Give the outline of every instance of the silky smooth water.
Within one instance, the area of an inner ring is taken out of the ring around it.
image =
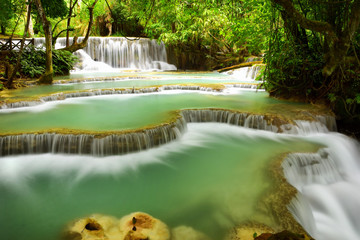
[[[269,163],[281,153],[303,151],[316,151],[319,145],[288,135],[280,135],[273,133],[214,123],[204,123],[202,124],[189,124],[187,133],[180,139],[160,147],[137,153],[99,158],[89,156],[48,154],[8,157],[1,158],[0,163],[0,233],[8,239],[20,239],[39,240],[56,239],[64,226],[68,221],[94,213],[100,213],[120,217],[134,211],[144,211],[160,219],[172,227],[187,225],[205,233],[213,239],[222,239],[228,230],[235,225],[244,221],[252,220],[274,225],[269,215],[257,209],[258,202],[271,184],[267,171]]]
[[[321,240],[356,239],[359,234],[360,197],[358,193],[360,188],[359,143],[339,134],[329,132],[322,124],[295,121],[301,131],[279,134],[220,124],[188,124],[188,131],[175,141],[144,151],[125,155],[100,157],[80,155],[43,154],[0,157],[0,233],[6,239],[56,239],[66,222],[94,213],[101,213],[120,217],[133,211],[145,211],[164,221],[172,227],[187,225],[204,232],[215,239],[222,239],[228,229],[244,221],[253,220],[272,225],[271,214],[258,211],[257,203],[272,183],[267,174],[269,163],[284,152],[313,152],[324,145],[328,149],[312,154],[299,154],[291,164],[283,165],[285,174],[289,182],[299,190],[299,194],[288,207],[300,224],[315,238]],[[165,91],[148,94],[133,94],[71,98],[59,101],[42,103],[36,106],[0,110],[0,133],[4,135],[14,132],[43,131],[50,128],[64,128],[101,131],[133,129],[168,121],[173,110],[199,108],[222,108],[258,114],[282,115],[294,120],[304,112],[321,113],[316,106],[271,99],[266,92],[252,92],[228,88],[220,93],[193,91]],[[190,83],[224,83],[228,77],[212,77],[193,74],[147,73],[144,79],[138,76],[136,80],[125,80],[110,82],[98,82],[43,86],[10,92],[3,92],[2,96],[14,99],[59,92],[116,87],[139,87],[169,83],[173,84]]]
[[[237,110],[245,112],[254,112],[258,114],[271,113],[278,113],[281,108],[288,114],[301,107],[307,108],[310,105],[302,104],[297,104],[298,108],[290,105],[285,102],[268,97],[268,94],[264,92],[255,92],[236,90],[229,94],[220,94],[203,92],[185,91],[165,91],[160,93],[115,95],[91,97],[84,97],[52,102],[47,102],[37,106],[11,109],[4,109],[0,111],[0,128],[1,132],[24,132],[37,131],[55,128],[62,128],[86,130],[99,131],[122,130],[140,128],[148,125],[159,124],[167,121],[172,116],[171,111],[183,109],[210,108],[221,108]]]
[[[134,39],[134,41],[129,41],[125,38],[121,37],[89,37],[86,47],[75,52],[76,55],[80,58],[80,62],[75,67],[77,71],[94,71],[92,70],[101,71],[110,71],[114,68],[123,69],[160,70],[176,70],[176,66],[167,63],[167,55],[164,43],[158,43],[155,39],[151,40],[146,38]],[[65,47],[66,42],[66,38],[58,38],[54,48],[60,48]],[[40,46],[44,44],[45,40],[44,38],[35,38],[35,45]],[[82,41],[84,37],[79,37],[78,42]],[[70,39],[70,44],[72,44],[73,39]]]
[[[28,98],[41,95],[46,95],[61,92],[72,91],[76,91],[96,89],[128,88],[142,88],[152,86],[186,84],[214,84],[237,83],[254,83],[254,80],[245,80],[241,78],[237,78],[217,73],[203,73],[191,74],[187,73],[175,74],[160,73],[156,74],[146,73],[138,74],[140,73],[124,73],[123,76],[116,74],[114,78],[110,78],[110,80],[106,80],[106,78],[100,78],[101,73],[96,73],[94,77],[90,73],[81,75],[79,80],[83,80],[85,82],[75,83],[47,85],[34,86],[23,89],[1,92],[0,95],[0,100]],[[98,77],[99,81],[95,81]]]

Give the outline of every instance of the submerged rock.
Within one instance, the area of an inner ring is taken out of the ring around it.
[[[252,222],[248,223],[246,223],[239,226],[235,228],[234,229],[229,235],[226,240],[254,240],[255,237],[261,235],[265,233],[273,233],[274,231],[273,229],[264,224]]]
[[[197,231],[194,229],[190,227],[186,226],[179,226],[177,227],[172,229],[171,232],[171,240],[211,240],[209,237],[202,233]]]

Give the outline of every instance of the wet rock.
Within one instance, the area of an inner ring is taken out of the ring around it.
[[[170,233],[168,227],[161,221],[145,213],[137,212],[123,217],[119,219],[109,216],[96,214],[74,221],[68,226],[63,235],[63,240],[145,240],[149,239],[154,240],[170,240]]]
[[[140,212],[136,212],[128,215],[120,219],[119,224],[119,228],[126,234],[124,240],[143,240],[147,239],[156,240],[166,240],[170,239],[170,233],[168,227],[164,223],[157,219],[145,213]]]
[[[255,222],[249,222],[241,225],[233,229],[233,230],[229,235],[226,240],[254,240],[255,237],[258,236],[262,235],[264,233],[274,233],[273,229],[268,226],[267,225]]]
[[[256,240],[315,240],[304,234],[298,234],[290,232],[290,231],[285,230],[283,231],[278,233],[272,234],[268,233],[264,233],[253,239]]]

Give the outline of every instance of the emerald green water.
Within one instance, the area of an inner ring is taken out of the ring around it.
[[[58,239],[63,228],[69,221],[95,213],[110,215],[119,218],[132,212],[142,211],[162,220],[171,228],[181,225],[189,226],[208,235],[214,240],[222,239],[232,227],[247,221],[255,221],[274,226],[270,213],[263,212],[260,201],[273,185],[268,173],[269,164],[281,154],[289,152],[315,151],[319,146],[304,138],[253,130],[224,124],[210,123],[188,124],[188,130],[177,140],[159,147],[140,152],[118,156],[99,157],[79,155],[43,154],[0,157],[0,227],[1,237],[5,239],[40,240]],[[159,93],[115,95],[73,98],[60,101],[48,102],[32,107],[0,110],[0,134],[21,133],[57,128],[100,131],[135,129],[150,125],[164,123],[172,117],[172,111],[184,109],[207,108],[223,108],[258,114],[279,114],[294,119],[298,112],[310,110],[314,106],[269,98],[267,93],[229,89],[225,89],[224,93],[214,93],[191,91],[163,91]],[[107,82],[96,82],[42,86],[2,93],[2,97],[23,98],[59,92],[93,89],[133,87],[141,87],[165,84],[198,83],[216,83],[235,82],[213,73],[190,74],[151,73],[137,74],[145,78]]]
[[[222,239],[230,228],[244,221],[254,220],[271,225],[270,214],[258,210],[259,200],[272,184],[268,176],[268,164],[281,153],[292,151],[314,151],[318,146],[298,138],[266,132],[247,129],[223,124],[206,123],[204,124],[189,124],[188,132],[179,140],[147,151],[120,156],[98,158],[86,156],[45,154],[5,157],[0,158],[0,232],[4,239],[44,240],[57,239],[65,224],[74,219],[97,213],[120,217],[134,211],[144,211],[162,220],[171,227],[186,225],[203,232],[215,240]]]
[[[173,91],[167,91],[162,93],[105,96],[77,98],[54,102],[49,102],[33,107],[28,107],[17,109],[4,110],[0,111],[0,129],[2,133],[11,132],[21,132],[38,131],[53,128],[63,128],[87,130],[100,131],[134,129],[154,124],[160,124],[167,121],[171,116],[171,111],[183,109],[200,108],[221,108],[237,110],[245,112],[254,112],[258,114],[283,112],[289,115],[293,110],[297,110],[301,107],[305,108],[309,105],[301,104],[289,104],[285,102],[268,97],[268,93],[260,92],[239,91],[235,94],[226,95],[222,94],[207,94],[195,92]]]
[[[153,71],[146,72],[134,71],[130,70],[126,71],[122,70],[115,70],[114,68],[114,71],[102,72],[98,71],[90,72],[92,71],[86,72],[76,72],[69,74],[71,75],[55,77],[54,80],[71,79],[87,78],[106,77],[129,76],[142,76],[142,77],[146,76],[153,77],[153,76],[160,77],[167,76],[176,77],[180,77],[184,76],[189,77],[189,76],[194,77],[229,77],[226,75],[222,74],[215,71],[211,72],[205,72],[183,71],[185,72],[178,71],[160,72],[156,71],[152,72]]]
[[[228,83],[239,83],[248,82],[217,73],[187,74],[177,74],[161,73],[153,74],[147,73],[149,74],[135,74],[131,75],[127,74],[123,76],[124,78],[114,81],[101,81],[82,83],[61,84],[49,85],[35,86],[23,89],[9,91],[1,93],[0,100],[11,99],[29,98],[40,95],[46,95],[61,92],[72,91],[76,91],[96,89],[119,88],[140,88],[152,86],[163,85],[189,84],[205,84]],[[96,73],[94,77],[100,77]],[[92,75],[87,75],[87,77],[92,77]],[[128,78],[136,78],[134,79],[126,79]]]

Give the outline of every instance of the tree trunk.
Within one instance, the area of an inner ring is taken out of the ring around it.
[[[53,80],[53,75],[52,54],[52,29],[51,24],[48,20],[46,16],[40,0],[34,0],[41,20],[45,36],[46,56],[46,69],[44,74],[38,80],[40,84],[51,84]]]
[[[1,25],[1,34],[4,35],[6,34],[6,30],[5,26]]]
[[[9,78],[8,79],[5,84],[5,87],[9,89],[12,88],[13,88],[13,81],[18,70],[20,65],[21,58],[23,51],[24,47],[25,39],[26,38],[29,26],[31,13],[31,0],[28,0],[27,15],[27,19],[24,31],[23,37],[21,41],[21,44],[19,52],[17,58],[16,64],[14,68],[13,68]]]
[[[88,28],[85,36],[82,42],[81,43],[77,43],[77,37],[74,37],[74,39],[72,45],[61,49],[62,50],[71,51],[69,52],[74,52],[85,47],[86,47],[89,36],[90,36],[91,28],[93,24],[93,10],[98,0],[95,0],[93,4],[92,5],[88,7],[89,11],[89,16],[90,14]]]
[[[344,30],[335,29],[331,23],[327,22],[317,21],[308,19],[299,12],[294,6],[292,0],[273,0],[271,1],[283,7],[287,15],[303,28],[311,30],[323,34],[326,39],[328,44],[328,48],[325,54],[325,65],[323,69],[323,76],[330,76],[335,70],[344,60],[349,49],[351,45],[351,42],[355,33],[358,29],[360,22],[360,0],[356,0],[351,4],[350,15],[349,19],[345,25]]]
[[[71,22],[71,18],[73,10],[73,9],[75,6],[77,2],[77,0],[76,0],[74,4],[72,4],[72,0],[70,0],[69,7],[70,5],[68,16],[67,22],[66,37],[66,47],[69,47],[70,43],[69,42],[69,36],[70,30],[69,30]]]
[[[34,32],[32,20],[31,13],[30,15],[29,22],[29,26],[28,30],[29,36],[30,37],[34,36]],[[28,9],[30,7],[30,3],[29,2]]]

